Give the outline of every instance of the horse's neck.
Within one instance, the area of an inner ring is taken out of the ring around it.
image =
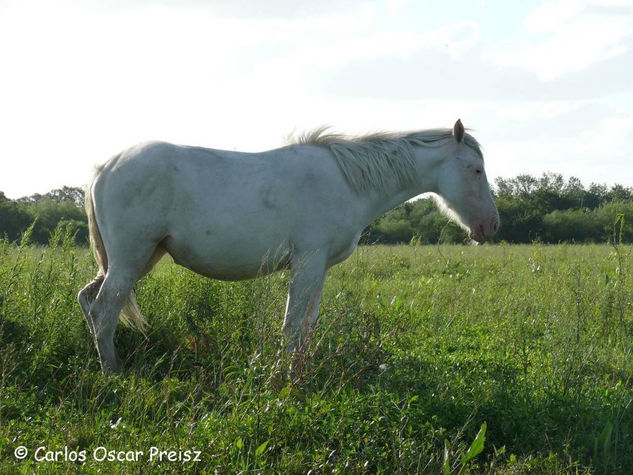
[[[432,150],[418,149],[416,159],[418,166],[418,180],[410,186],[403,186],[398,184],[394,181],[382,190],[374,190],[369,196],[367,211],[365,222],[369,223],[393,208],[407,200],[424,193],[436,191],[437,175],[437,170],[444,154],[438,149]]]

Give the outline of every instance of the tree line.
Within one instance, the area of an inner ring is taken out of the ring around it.
[[[571,242],[605,242],[615,239],[622,242],[633,242],[633,188],[616,185],[611,187],[593,183],[587,188],[576,178],[565,179],[561,174],[546,173],[539,177],[520,175],[510,179],[498,178],[493,187],[493,195],[501,216],[501,227],[495,238],[496,242],[527,243],[537,241],[548,243]],[[75,187],[64,187],[42,195],[37,194],[15,200],[9,199],[0,191],[0,236],[10,241],[20,240],[27,229],[31,228],[30,241],[46,245],[60,225],[74,233],[76,243],[84,245],[88,242],[87,220],[83,207],[83,189]],[[363,233],[362,243],[458,243],[467,241],[467,236],[458,226],[450,222],[437,208],[432,198],[422,198],[396,207],[369,225]]]
[[[616,239],[622,242],[633,242],[633,188],[615,184],[611,187],[593,183],[587,188],[575,176],[566,180],[561,174],[545,173],[540,177],[525,174],[510,178],[498,178],[492,188],[494,197],[501,219],[501,226],[495,238],[497,242],[503,241],[511,243],[530,243],[536,241],[547,243],[571,242],[584,243],[593,242],[598,243]],[[400,243],[404,242],[435,243],[454,243],[463,242],[468,239],[464,232],[440,213],[431,198],[405,203],[384,215],[369,226],[362,238],[367,242]]]
[[[88,234],[87,217],[84,210],[84,193],[82,188],[65,186],[42,195],[36,194],[14,200],[9,199],[0,190],[0,236],[10,241],[20,240],[26,231],[30,229],[29,238],[31,242],[39,244],[47,244],[59,226],[69,227],[74,236],[77,244],[88,244]]]

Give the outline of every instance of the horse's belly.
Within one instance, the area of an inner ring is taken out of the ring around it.
[[[253,278],[261,275],[265,275],[288,266],[290,258],[290,247],[288,243],[278,240],[279,244],[268,247],[255,241],[246,240],[236,237],[231,240],[223,241],[210,237],[206,239],[194,239],[190,236],[186,237],[169,236],[160,244],[172,257],[176,263],[204,276],[224,280],[240,280]]]

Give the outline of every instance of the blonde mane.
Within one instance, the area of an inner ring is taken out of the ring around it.
[[[312,145],[326,147],[331,151],[347,181],[356,193],[365,193],[373,189],[385,189],[389,181],[395,178],[399,185],[406,186],[412,184],[418,179],[412,146],[439,146],[438,142],[453,137],[452,129],[432,129],[409,132],[378,132],[357,136],[353,136],[328,132],[329,126],[290,136],[287,145]],[[464,134],[464,143],[475,150],[483,160],[480,144],[470,134]]]

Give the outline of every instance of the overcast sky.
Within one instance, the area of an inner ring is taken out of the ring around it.
[[[138,141],[157,140],[255,152],[281,146],[287,133],[329,123],[342,132],[450,127],[459,117],[483,145],[489,179],[549,171],[578,177],[587,185],[593,182],[633,186],[633,0],[524,1],[488,0],[453,2],[401,0],[354,1],[228,0],[100,0],[55,1],[0,0],[0,190],[14,198],[67,185],[80,186],[88,182],[93,166]]]

